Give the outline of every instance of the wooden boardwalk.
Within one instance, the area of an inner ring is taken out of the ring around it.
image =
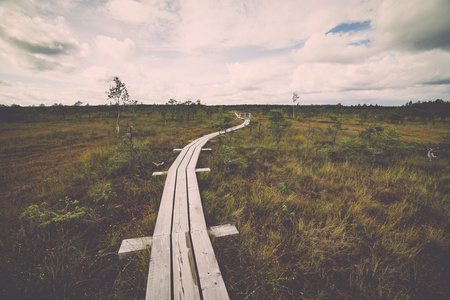
[[[146,299],[229,299],[227,291],[212,247],[204,217],[196,173],[196,166],[201,150],[208,140],[220,134],[220,131],[202,137],[192,142],[182,149],[180,153],[168,171],[157,218],[153,237],[146,295]],[[240,125],[226,130],[227,132],[236,130],[244,127],[251,121],[247,119]]]

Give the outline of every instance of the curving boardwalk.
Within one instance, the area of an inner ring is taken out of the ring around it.
[[[146,294],[146,299],[229,299],[228,295],[214,252],[209,236],[204,216],[196,174],[196,166],[201,150],[208,140],[220,134],[220,131],[202,137],[185,146],[168,171],[154,232]],[[244,127],[250,122],[248,118],[240,125],[226,130],[227,132],[236,130]]]

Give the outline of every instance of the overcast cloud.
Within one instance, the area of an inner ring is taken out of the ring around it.
[[[132,99],[148,104],[165,103],[171,98],[181,101],[201,99],[205,104],[264,104],[269,103],[290,104],[294,90],[299,92],[301,104],[341,103],[346,104],[369,103],[385,105],[401,105],[408,101],[444,99],[450,101],[450,2],[446,0],[340,0],[303,1],[299,0],[169,0],[111,0],[107,1],[51,0],[2,0],[0,6],[0,104],[34,105],[60,103],[71,105],[78,101],[92,104],[107,104],[105,92],[112,83],[112,77],[117,76],[126,83]]]

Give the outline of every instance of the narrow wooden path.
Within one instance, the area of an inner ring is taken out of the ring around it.
[[[168,171],[165,185],[156,222],[153,238],[146,295],[146,299],[229,299],[228,294],[213,249],[209,236],[204,216],[196,174],[196,167],[200,152],[208,140],[220,134],[220,131],[201,137],[184,147]],[[227,132],[237,130],[246,126],[251,121],[246,119],[242,124],[226,130]]]

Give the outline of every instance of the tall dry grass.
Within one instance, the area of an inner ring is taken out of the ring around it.
[[[429,162],[426,157],[427,147],[436,145],[448,131],[448,123],[405,123],[394,127],[404,135],[397,140],[380,139],[375,142],[359,138],[359,132],[370,124],[361,125],[359,119],[352,115],[340,115],[345,129],[338,132],[335,144],[327,127],[331,124],[326,112],[308,120],[296,120],[281,141],[279,154],[274,139],[267,130],[268,121],[261,115],[256,126],[211,141],[208,145],[214,151],[201,154],[198,166],[211,168],[211,172],[198,174],[207,225],[234,223],[240,231],[240,235],[213,239],[214,247],[231,299],[445,299],[449,294],[449,237],[449,160],[443,149],[437,161]],[[0,185],[2,194],[0,214],[0,296],[6,299],[138,299],[144,296],[150,251],[137,252],[127,260],[119,261],[116,254],[122,239],[152,235],[165,177],[150,177],[152,171],[161,171],[152,162],[164,162],[167,169],[175,158],[172,149],[183,147],[190,140],[212,131],[216,116],[208,112],[211,122],[194,120],[189,124],[175,120],[164,122],[157,110],[125,113],[122,123],[134,126],[134,141],[148,172],[138,170],[129,146],[113,134],[114,119],[105,114],[93,119],[69,117],[64,120],[50,116],[30,123],[18,122],[4,125],[0,141],[1,174]],[[30,205],[46,202],[51,209],[60,209],[65,196],[77,200],[87,211],[83,218],[42,227],[37,220],[25,220],[19,216]],[[222,147],[234,150],[234,163],[225,163]],[[306,154],[309,125],[315,130]],[[392,125],[378,122],[387,129]]]
[[[237,134],[229,146],[235,149],[248,164],[247,168],[237,171],[221,167],[218,152],[203,158],[203,164],[213,167],[211,173],[199,179],[208,225],[235,223],[240,232],[239,236],[215,239],[214,246],[232,298],[247,299],[444,299],[448,296],[449,266],[449,206],[445,180],[449,170],[449,157],[442,156],[438,161],[428,162],[422,143],[410,144],[408,139],[401,139],[391,145],[371,145],[370,147],[384,146],[382,155],[374,157],[365,141],[358,139],[358,130],[340,132],[335,146],[324,130],[317,129],[308,156],[304,155],[306,148],[307,123],[294,122],[294,126],[282,140],[280,154],[276,156],[276,145],[267,132],[259,137],[247,129]],[[416,133],[413,124],[408,124],[407,128],[399,127],[399,131],[405,131],[414,136],[424,131],[421,125]],[[444,127],[431,124],[427,129],[435,134],[442,134]]]
[[[171,150],[186,145],[189,139],[198,137],[211,131],[207,124],[191,121],[191,124],[164,123],[158,111],[145,114],[141,112],[125,114],[121,122],[134,126],[134,142],[142,157],[146,172],[140,172],[127,140],[113,135],[114,119],[107,116],[93,119],[66,116],[65,120],[50,117],[44,121],[37,119],[30,123],[20,122],[5,124],[0,140],[0,159],[2,163],[0,186],[2,194],[0,216],[0,299],[124,299],[140,298],[144,295],[148,269],[149,251],[137,253],[131,260],[118,261],[117,252],[122,239],[152,235],[165,178],[151,178],[152,171],[158,170],[152,162],[165,162],[164,166],[168,167],[176,157]],[[85,213],[82,217],[69,219],[40,226],[42,213],[34,219],[20,217],[27,207],[34,205],[47,209],[43,214],[64,210],[66,196],[71,200],[77,200]]]

